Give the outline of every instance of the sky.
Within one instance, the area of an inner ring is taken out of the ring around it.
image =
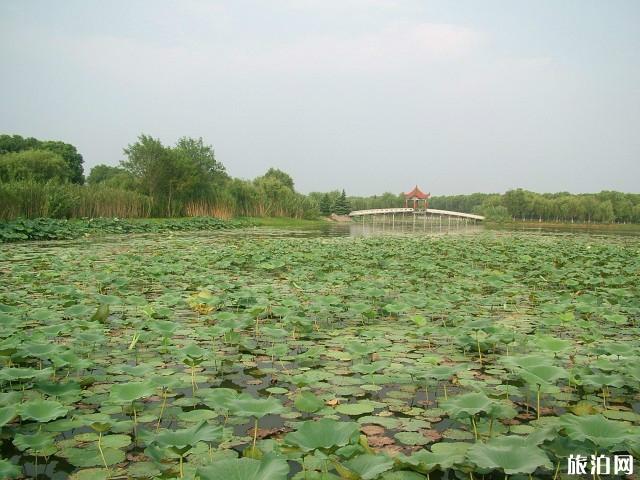
[[[416,184],[435,195],[504,191],[520,187],[539,192],[640,191],[640,3],[636,0],[458,0],[454,1],[334,0],[149,0],[73,1],[1,0],[0,5],[0,132],[73,143],[85,158],[85,175],[96,164],[116,165],[124,158],[123,149],[144,132],[172,145],[182,136],[203,137],[232,176],[251,179],[274,167],[290,173],[299,192],[345,189],[351,196],[406,191]]]

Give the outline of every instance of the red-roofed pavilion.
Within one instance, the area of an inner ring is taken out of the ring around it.
[[[405,199],[405,208],[408,208],[409,201],[413,201],[413,207],[415,210],[418,206],[419,201],[424,201],[424,208],[428,210],[428,204],[430,196],[430,193],[423,193],[417,185],[410,192],[404,193]]]

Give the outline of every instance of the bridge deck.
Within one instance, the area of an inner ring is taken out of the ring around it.
[[[416,210],[412,208],[387,208],[383,209],[374,209],[353,211],[348,215],[352,217],[369,215],[390,214],[402,213],[425,214],[427,213],[437,215],[448,216],[478,220],[485,220],[484,216],[459,212],[449,211],[436,209]]]

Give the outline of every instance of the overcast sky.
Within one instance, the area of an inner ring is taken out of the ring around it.
[[[517,186],[541,192],[558,191],[584,192],[610,189],[640,193],[640,0],[427,1],[361,0],[204,1],[194,0],[59,1],[1,0],[0,5],[0,132],[47,139],[60,139],[76,145],[85,158],[85,172],[98,163],[116,165],[123,157],[122,149],[143,132],[172,145],[181,136],[203,137],[232,176],[254,178],[272,166],[289,172],[302,193],[345,188],[350,195],[405,191],[417,184],[433,194],[500,192]]]

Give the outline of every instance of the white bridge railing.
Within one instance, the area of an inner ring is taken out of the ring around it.
[[[425,214],[427,213],[437,215],[447,216],[477,220],[485,220],[484,216],[459,212],[449,211],[436,209],[416,210],[412,208],[387,208],[383,209],[374,209],[353,211],[348,215],[352,217],[370,215],[389,214],[404,213]]]

